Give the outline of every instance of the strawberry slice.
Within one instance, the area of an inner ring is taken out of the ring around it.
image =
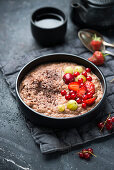
[[[87,81],[85,82],[85,86],[87,90],[87,91],[93,94],[95,93],[95,84],[94,86],[93,82]]]
[[[86,94],[87,91],[85,87],[84,86],[80,88],[77,92],[77,97],[81,98],[82,97]]]
[[[94,103],[96,98],[92,98],[82,101],[87,104],[89,106],[90,106]]]
[[[71,82],[68,86],[68,88],[69,90],[78,91],[79,89],[80,84],[77,82]]]

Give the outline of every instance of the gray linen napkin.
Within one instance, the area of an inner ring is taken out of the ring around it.
[[[46,154],[58,151],[63,151],[68,150],[76,146],[80,145],[98,138],[101,138],[110,135],[114,133],[114,129],[110,132],[106,130],[105,130],[101,133],[97,127],[97,123],[96,120],[84,125],[79,128],[70,128],[66,130],[53,129],[49,128],[38,127],[34,125],[27,120],[26,119],[26,123],[29,129],[34,140],[40,147],[41,153]],[[86,50],[78,39],[77,39],[61,46],[55,47],[48,49],[46,48],[42,50],[38,50],[30,52],[22,56],[18,56],[12,57],[13,58],[9,61],[2,61],[0,62],[1,66],[0,65],[3,74],[5,78],[14,97],[15,97],[15,81],[18,73],[23,66],[31,60],[41,56],[42,55],[53,53],[62,52],[70,53],[79,55],[84,58],[87,58],[91,56],[91,53]],[[114,83],[109,81],[114,77],[114,62],[113,57],[109,56],[107,56],[106,61],[104,65],[100,67],[107,81],[107,87],[108,85],[106,101],[104,108],[104,109],[100,111],[104,113],[102,114],[104,115],[102,119],[105,120],[110,111],[113,116],[114,114]],[[110,51],[114,52],[114,49],[109,48]]]

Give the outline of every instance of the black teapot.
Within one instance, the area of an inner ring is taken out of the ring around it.
[[[81,27],[87,27],[99,29],[105,29],[114,26],[114,0],[73,0],[71,3],[71,18],[73,22],[77,25]]]

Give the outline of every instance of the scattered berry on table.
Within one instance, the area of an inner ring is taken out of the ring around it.
[[[107,123],[106,126],[107,131],[108,130],[112,130],[113,126],[112,123]]]

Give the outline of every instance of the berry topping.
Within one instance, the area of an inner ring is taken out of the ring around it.
[[[74,68],[74,72],[77,72],[82,73],[83,71],[83,67],[81,66],[77,66]]]
[[[86,108],[86,103],[82,103],[82,108],[86,109],[84,108]]]
[[[73,82],[69,84],[68,87],[69,90],[78,91],[79,89],[79,83],[77,82]]]
[[[81,75],[85,75],[83,76],[87,77],[87,72],[85,71],[81,73],[83,74]]]
[[[93,94],[89,92],[88,91],[87,96],[88,99],[93,97]]]
[[[91,76],[87,76],[87,79],[88,81],[92,81],[92,77]]]
[[[83,101],[79,98],[76,99],[76,100],[78,104],[81,104],[82,102]]]
[[[83,83],[83,78],[79,78],[78,81],[80,84]]]
[[[76,93],[72,93],[70,97],[71,99],[75,100],[76,98]]]
[[[85,82],[85,86],[87,89],[87,91],[93,94],[95,93],[95,84],[94,86],[93,82],[87,81]]]
[[[83,83],[83,78],[79,78],[78,81],[80,84]]]
[[[82,98],[83,100],[87,100],[88,98],[87,94],[86,96],[85,94]]]
[[[77,97],[82,98],[86,93],[86,88],[85,87],[81,87],[77,92]]]
[[[84,158],[84,154],[81,152],[79,152],[79,156],[80,158]]]
[[[74,75],[74,77],[76,77],[81,74],[79,72],[75,72]]]
[[[94,103],[96,98],[89,98],[91,99],[84,100],[84,104],[85,103],[90,106]]]
[[[86,80],[86,77],[83,75],[78,75],[75,80],[76,80],[77,83],[78,81],[78,80],[82,78],[83,80],[83,84]],[[82,83],[81,81],[80,83]]]
[[[69,66],[65,68],[64,73],[69,73],[73,74],[73,68],[70,66]]]
[[[66,73],[63,77],[63,79],[65,83],[65,84],[69,84],[69,83],[74,81],[74,76],[70,73]]]
[[[66,94],[65,97],[66,100],[70,100],[70,95],[68,94]]]
[[[78,105],[76,101],[74,100],[69,100],[67,104],[67,108],[70,110],[75,111],[78,107]]]
[[[91,69],[90,68],[86,68],[86,72],[91,72]]]
[[[63,112],[65,110],[65,106],[63,105],[58,105],[58,108],[59,112]]]
[[[71,90],[69,93],[70,96],[75,93],[76,95],[75,91]]]
[[[61,90],[61,95],[64,96],[68,93],[64,90]]]
[[[81,82],[80,87],[83,87],[84,85],[84,83],[82,83]]]

